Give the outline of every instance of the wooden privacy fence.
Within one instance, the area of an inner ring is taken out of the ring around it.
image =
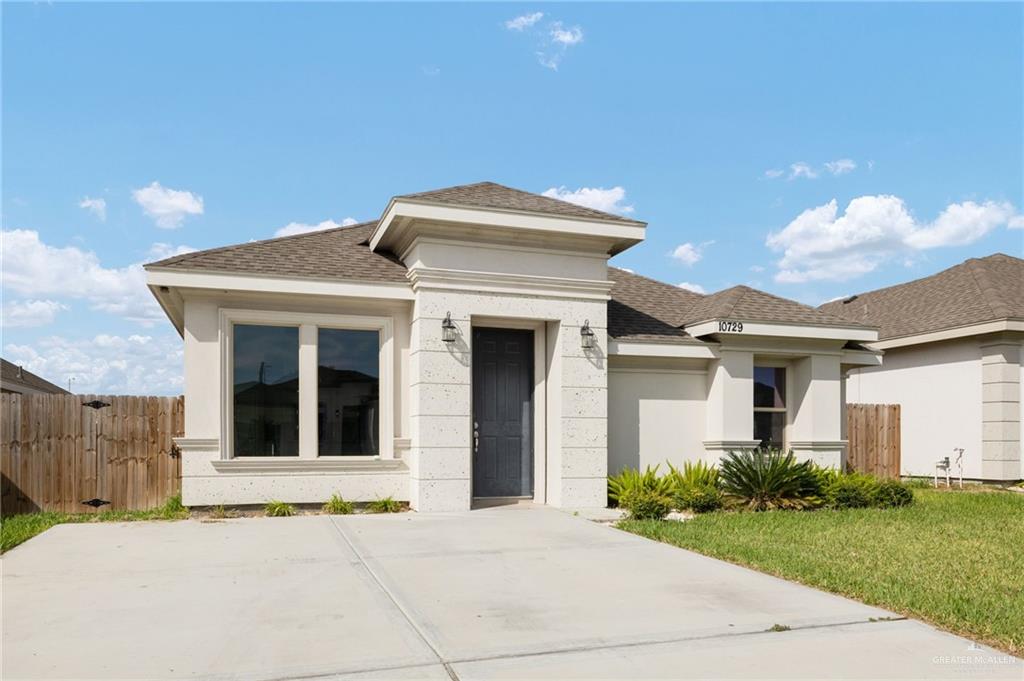
[[[847,458],[848,468],[854,471],[873,474],[885,478],[900,478],[901,469],[900,404],[847,404],[847,437],[848,441]]]
[[[2,477],[0,511],[4,516],[41,510],[72,512],[96,512],[93,508],[81,502],[96,498],[112,502],[99,509],[142,510],[157,507],[180,490],[180,459],[171,438],[183,435],[184,417],[184,397],[107,396],[101,395],[32,395],[2,394],[0,398],[0,470]],[[84,403],[97,403],[98,409]]]

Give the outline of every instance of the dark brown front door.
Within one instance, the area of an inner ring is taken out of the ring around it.
[[[474,424],[473,461],[473,496],[478,497],[525,497],[533,495],[533,332],[528,330],[488,328],[473,328],[473,414]]]

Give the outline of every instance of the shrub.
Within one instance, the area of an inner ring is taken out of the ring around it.
[[[294,507],[290,504],[276,500],[268,501],[265,507],[265,514],[269,517],[285,517],[294,515],[295,511]]]
[[[890,508],[906,506],[911,504],[914,500],[913,492],[908,486],[897,480],[881,480],[873,500],[873,505],[883,508]]]
[[[678,510],[690,510],[696,513],[705,513],[720,509],[723,505],[723,494],[717,487],[706,485],[683,485],[677,489],[673,497],[673,503]]]
[[[624,494],[619,500],[621,506],[629,512],[629,518],[635,520],[663,520],[671,510],[672,503],[669,497],[651,489],[632,489]]]
[[[402,509],[400,502],[396,501],[390,496],[379,499],[377,499],[367,504],[367,510],[371,513],[399,513]]]
[[[723,459],[719,469],[723,490],[741,505],[756,511],[775,509],[803,509],[818,505],[820,489],[818,474],[810,462],[797,462],[792,452],[784,453],[779,450],[763,450],[759,449],[728,453]]]
[[[328,501],[323,504],[322,509],[324,513],[340,515],[345,515],[353,513],[354,508],[352,503],[343,499],[340,494],[333,494]]]
[[[624,495],[643,490],[653,492],[662,496],[670,497],[674,483],[670,476],[661,477],[657,475],[658,465],[652,469],[649,465],[642,474],[636,469],[624,469],[617,475],[608,477],[608,501],[610,507],[621,506],[620,500]]]
[[[684,462],[682,470],[676,468],[669,463],[670,471],[668,475],[676,488],[685,487],[706,487],[717,488],[719,484],[719,473],[717,468],[700,460]]]
[[[879,489],[879,482],[877,478],[866,474],[852,472],[845,474],[839,474],[826,484],[823,491],[826,502],[829,507],[838,509],[849,508],[863,508],[872,506]]]

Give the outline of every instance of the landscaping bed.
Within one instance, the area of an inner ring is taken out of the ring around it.
[[[690,521],[626,520],[616,525],[623,530],[850,597],[912,617],[1020,656],[1024,649],[1024,496],[1004,491],[982,490],[973,491],[914,489],[914,503],[894,508],[855,508],[753,512],[720,511],[698,515]]]

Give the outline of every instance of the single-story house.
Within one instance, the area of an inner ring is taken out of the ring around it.
[[[0,393],[37,395],[48,394],[69,395],[68,391],[17,365],[7,360],[0,358]]]
[[[321,502],[335,492],[356,501],[391,496],[421,511],[468,510],[476,497],[513,497],[564,507],[605,506],[607,474],[623,467],[701,459],[715,461],[726,451],[769,443],[825,464],[839,466],[844,456],[842,374],[852,367],[879,364],[880,354],[861,345],[878,339],[871,326],[742,286],[704,296],[608,266],[609,258],[644,240],[646,223],[487,182],[393,197],[373,222],[179,255],[147,265],[148,285],[185,342],[185,437],[176,440],[182,452],[183,500],[187,505],[252,504],[274,499],[300,503]]]
[[[961,448],[963,477],[989,481],[1012,481],[1024,478],[1021,436],[1023,417],[1021,395],[1024,334],[1024,259],[996,253],[985,258],[971,259],[929,277],[849,297],[820,306],[822,311],[879,327],[879,339],[869,346],[885,352],[883,365],[853,368],[849,373],[846,392],[848,402],[901,404],[901,466],[903,475],[934,475],[936,462],[948,456],[951,460],[953,477],[961,471],[955,464]]]

